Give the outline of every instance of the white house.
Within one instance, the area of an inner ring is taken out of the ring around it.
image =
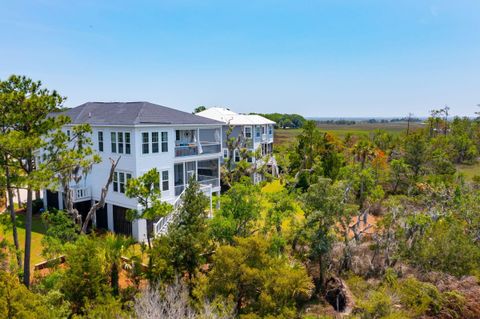
[[[265,157],[273,154],[274,130],[275,122],[258,115],[248,114],[239,114],[225,108],[212,107],[196,114],[197,115],[223,123],[222,146],[222,155],[224,159],[230,157],[236,162],[240,161],[239,149],[234,150],[234,154],[230,154],[226,144],[227,136],[227,132],[232,126],[231,137],[239,138],[237,137],[242,136],[248,150],[255,152],[259,149],[260,155],[259,159],[253,156],[247,160],[256,165],[262,165]],[[266,164],[272,166],[272,174],[277,170],[274,156],[268,156],[269,163]],[[256,183],[262,179],[261,175],[255,173],[254,180]]]
[[[116,169],[113,182],[108,193],[104,209],[97,212],[93,221],[97,227],[132,236],[139,241],[146,241],[147,228],[150,232],[159,233],[164,232],[169,217],[148,223],[144,220],[136,220],[130,223],[126,218],[127,209],[137,209],[137,201],[126,197],[125,192],[126,181],[130,178],[140,176],[154,167],[159,171],[159,181],[163,200],[176,205],[190,177],[194,176],[202,186],[202,190],[211,198],[212,193],[220,193],[220,169],[222,154],[222,122],[146,102],[113,102],[109,103],[97,102],[89,102],[60,113],[71,117],[71,123],[64,128],[68,133],[74,125],[88,123],[92,128],[92,138],[94,147],[102,158],[102,162],[93,166],[91,173],[74,186],[74,199],[76,208],[85,216],[93,201],[99,201],[101,190],[107,180],[110,168],[109,158],[121,158]],[[63,196],[61,192],[44,191],[44,207],[55,207],[63,210]]]

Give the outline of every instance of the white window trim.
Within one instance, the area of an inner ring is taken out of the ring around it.
[[[145,132],[141,132],[140,137],[141,135],[141,154],[143,155],[147,155],[151,153],[150,151],[151,141],[150,136],[150,132],[143,131]],[[145,133],[148,139],[147,142],[144,142],[144,138],[143,140],[144,135]],[[144,152],[144,145],[147,145],[148,147],[148,148],[147,152]]]
[[[132,151],[132,135],[131,131],[121,131],[113,130],[111,131],[110,132],[110,149],[113,154],[131,155]],[[116,135],[115,136],[115,143],[113,143],[112,138],[112,134]],[[104,143],[104,150],[105,148],[105,134],[103,134]],[[119,136],[121,135],[122,137],[122,142],[119,141]],[[129,153],[127,153],[127,144],[129,145]],[[127,133],[129,137],[129,142],[127,143]],[[113,149],[112,144],[116,145],[115,146],[115,152]],[[118,151],[120,150],[120,145],[122,145],[122,152]]]
[[[166,192],[170,191],[170,171],[167,169],[160,171],[160,178],[161,190],[162,192]],[[164,181],[167,181],[168,183],[168,189],[165,190],[163,186]],[[164,180],[163,177],[163,173],[166,172],[167,172],[167,180]]]
[[[244,137],[247,138],[252,138],[253,136],[253,130],[252,126],[244,126]],[[250,137],[247,137],[246,130],[247,132],[247,128],[251,129],[250,130]]]
[[[99,130],[98,132],[97,130],[97,147],[99,152],[104,152],[105,150],[105,135],[103,130]],[[102,150],[100,150],[100,143],[102,144]],[[100,141],[100,135],[102,136],[102,140]]]
[[[160,152],[164,153],[168,153],[169,149],[169,144],[168,146],[169,140],[168,131],[164,131],[160,132],[159,140],[160,144]],[[166,136],[166,140],[165,141],[163,140],[164,132]],[[165,143],[166,143],[166,150],[163,149],[164,142]]]
[[[160,133],[157,131],[152,131],[150,135],[151,152],[150,153],[152,154],[156,154],[160,153]],[[154,144],[156,143],[157,145],[157,150],[158,151],[154,152]],[[157,141],[155,142],[153,137],[156,132],[157,137]],[[143,142],[143,135],[142,137],[142,144]],[[142,147],[142,152],[143,150],[143,145]]]
[[[126,192],[126,188],[128,180],[131,178],[133,178],[133,175],[131,171],[121,170],[115,170],[114,173],[114,178],[112,184],[112,190],[114,193],[125,194]],[[120,173],[123,173],[124,175],[124,188],[125,192],[121,192],[121,186],[120,177]],[[117,186],[117,190],[115,190],[115,183]],[[127,175],[130,175],[130,178],[128,178]]]

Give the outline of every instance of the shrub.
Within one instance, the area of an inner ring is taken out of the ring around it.
[[[432,284],[421,282],[414,278],[407,278],[407,279],[399,283],[398,290],[401,303],[415,315],[422,315],[428,313],[433,315],[438,314],[441,308],[441,295],[437,288]]]
[[[427,271],[435,270],[449,273],[456,276],[460,276],[470,274],[479,267],[480,255],[480,248],[465,232],[465,228],[461,221],[454,218],[445,218],[431,224],[411,251],[411,258],[414,263]]]

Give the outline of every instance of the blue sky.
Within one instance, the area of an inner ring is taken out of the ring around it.
[[[189,111],[199,105],[229,107],[240,112],[274,112],[297,113],[309,116],[402,116],[410,112],[422,117],[430,110],[448,104],[455,114],[472,115],[480,101],[480,1],[476,0],[399,0],[263,1],[198,0],[130,1],[60,1],[53,0],[31,1],[0,0],[0,79],[12,74],[25,74],[68,97],[66,106],[75,106],[87,101],[123,101],[144,100]]]

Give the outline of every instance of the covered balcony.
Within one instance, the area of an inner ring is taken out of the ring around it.
[[[219,159],[212,159],[210,160],[206,160],[192,161],[180,163],[175,164],[174,169],[175,196],[179,196],[185,188],[189,181],[192,177],[196,179],[201,185],[209,185],[213,188],[220,186],[219,175]]]
[[[175,156],[177,157],[192,156],[196,155],[218,153],[221,151],[221,144],[220,129],[191,129],[187,130],[176,130],[175,151]]]
[[[91,190],[90,186],[81,186],[77,185],[70,188],[72,189],[73,201],[75,202],[79,202],[92,199],[91,198]]]

